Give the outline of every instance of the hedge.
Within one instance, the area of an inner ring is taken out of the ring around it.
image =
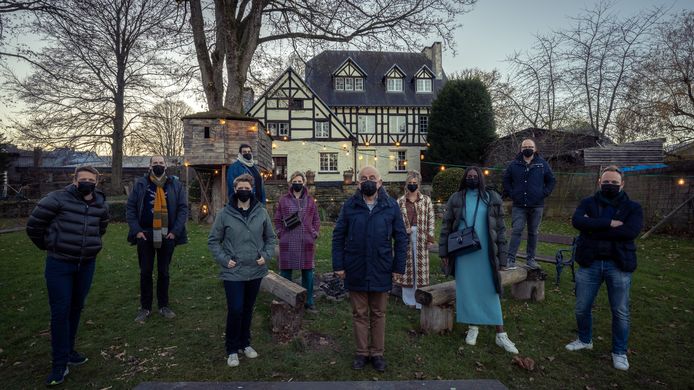
[[[450,168],[438,173],[434,178],[432,182],[432,196],[434,201],[440,201],[445,203],[452,194],[458,191],[460,184],[464,174],[465,170],[461,168]]]

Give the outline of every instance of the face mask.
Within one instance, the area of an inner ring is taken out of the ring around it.
[[[369,196],[373,196],[377,191],[377,185],[375,181],[368,180],[362,183],[361,184],[361,191],[364,195]]]
[[[303,185],[302,183],[292,183],[291,187],[294,192],[298,192],[302,191],[304,186]]]
[[[252,160],[252,156],[253,157],[251,153],[246,153],[242,154],[242,157],[247,160]]]
[[[529,157],[533,156],[534,152],[534,150],[530,149],[524,149],[523,148],[522,153],[525,157]]]
[[[479,186],[479,178],[466,178],[465,181],[467,188],[472,189],[477,189]]]
[[[244,202],[248,201],[251,197],[252,195],[252,191],[250,190],[237,190],[236,193],[237,198],[241,201]]]
[[[164,173],[166,169],[164,166],[160,165],[155,165],[150,168],[156,177],[161,177]]]
[[[94,192],[96,185],[95,183],[87,182],[78,182],[77,185],[77,189],[79,193],[83,196],[86,196]]]
[[[620,191],[620,185],[614,184],[601,184],[601,191],[602,195],[606,197],[611,199],[616,197],[619,193]]]
[[[407,189],[411,192],[415,192],[418,188],[418,184],[407,184]]]

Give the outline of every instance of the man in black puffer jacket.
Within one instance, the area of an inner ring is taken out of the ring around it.
[[[603,170],[599,181],[600,189],[595,195],[584,199],[577,208],[572,218],[573,226],[581,232],[576,244],[576,261],[581,265],[576,274],[576,300],[575,311],[578,329],[578,339],[566,345],[566,349],[573,351],[584,349],[592,349],[592,306],[601,284],[605,281],[612,314],[612,357],[614,368],[628,371],[627,346],[629,331],[629,299],[632,274],[637,265],[635,240],[643,225],[643,213],[640,204],[630,200],[623,190],[624,183],[621,171],[616,166],[609,166]]]
[[[69,371],[67,365],[81,365],[88,359],[74,350],[75,338],[82,309],[91,285],[95,267],[95,259],[102,246],[101,237],[105,234],[109,218],[108,207],[103,193],[96,189],[99,172],[89,165],[76,168],[73,183],[62,189],[50,193],[40,201],[33,211],[27,223],[27,233],[29,237],[38,248],[47,251],[45,274],[51,313],[52,371],[46,381],[47,386],[60,385]]]

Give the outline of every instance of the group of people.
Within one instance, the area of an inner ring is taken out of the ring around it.
[[[370,363],[376,371],[385,372],[385,329],[388,294],[395,284],[402,287],[402,301],[409,307],[421,309],[414,296],[415,290],[429,284],[429,246],[435,242],[435,215],[431,198],[421,192],[421,175],[414,170],[407,173],[404,195],[396,200],[388,196],[378,169],[369,165],[359,170],[356,191],[342,206],[332,234],[332,267],[350,294],[356,352],[351,368],[358,370]],[[545,197],[550,195],[556,182],[548,163],[539,156],[535,142],[530,138],[522,141],[520,151],[504,173],[504,194],[513,200],[511,242],[507,246],[502,195],[486,185],[483,171],[478,167],[467,167],[457,191],[448,199],[438,240],[441,261],[446,273],[456,278],[456,321],[468,325],[466,344],[476,345],[480,325],[496,326],[496,344],[511,354],[519,351],[504,330],[500,298],[502,290],[499,271],[513,269],[521,235],[527,225],[526,267],[536,269],[535,250]],[[304,308],[314,312],[313,287],[315,243],[320,233],[320,220],[315,200],[309,193],[303,172],[295,172],[289,177],[288,190],[278,201],[272,219],[266,208],[265,189],[249,145],[241,145],[237,161],[228,168],[228,203],[216,216],[208,237],[208,247],[219,266],[227,301],[225,350],[229,367],[240,365],[239,353],[254,359],[259,354],[251,345],[252,315],[261,283],[279,242],[279,272],[291,281],[293,270],[301,271],[301,283],[309,293]],[[110,217],[105,197],[96,187],[100,173],[91,166],[76,168],[73,183],[42,198],[27,222],[27,233],[38,248],[47,251],[45,274],[51,311],[52,370],[45,384],[61,384],[72,366],[83,364],[88,358],[75,350],[75,338],[81,312],[92,281],[95,260]],[[579,338],[565,346],[570,351],[593,348],[591,307],[603,280],[607,285],[613,317],[613,364],[616,369],[627,370],[629,366],[626,354],[629,329],[629,297],[631,274],[636,268],[635,239],[642,227],[642,209],[625,194],[623,172],[612,166],[602,170],[596,194],[581,201],[572,218],[573,226],[580,232],[576,245],[576,316]],[[126,217],[129,227],[128,241],[136,245],[140,269],[140,307],[135,320],[143,324],[152,313],[154,261],[157,265],[157,301],[160,315],[170,320],[176,316],[168,304],[169,268],[175,246],[187,242],[186,223],[188,216],[187,195],[178,178],[166,174],[166,160],[160,156],[151,157],[149,172],[136,182],[128,198]]]

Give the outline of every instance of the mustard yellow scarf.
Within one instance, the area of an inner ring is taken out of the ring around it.
[[[168,233],[168,214],[166,198],[164,187],[167,179],[167,175],[163,175],[160,179],[150,174],[149,178],[156,186],[156,192],[154,201],[153,218],[153,246],[156,248],[161,248],[163,239]]]

